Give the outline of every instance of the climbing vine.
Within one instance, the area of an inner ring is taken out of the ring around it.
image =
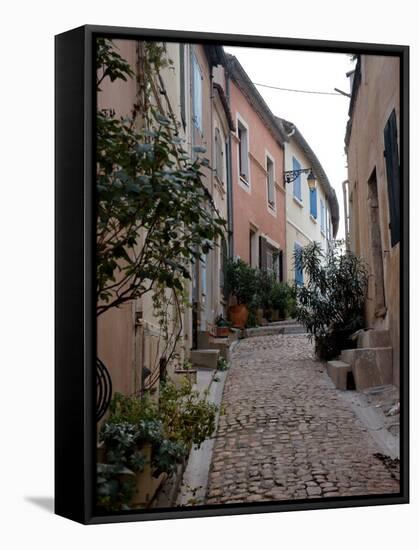
[[[165,113],[160,100],[153,100],[156,83],[161,86],[160,69],[170,65],[163,46],[148,42],[143,44],[139,73],[137,102],[133,105],[131,115],[123,117],[108,109],[98,109],[97,117],[97,315],[142,296],[151,290],[159,292],[161,303],[166,299],[165,293],[168,288],[177,294],[179,305],[184,295],[185,281],[191,278],[191,264],[212,249],[217,238],[223,235],[226,222],[217,212],[203,184],[203,167],[208,165],[208,160],[201,155],[206,151],[197,146],[191,159],[179,134],[179,124],[171,112]],[[98,40],[97,59],[97,89],[99,94],[105,79],[126,81],[135,77],[131,67],[120,55],[110,40]]]

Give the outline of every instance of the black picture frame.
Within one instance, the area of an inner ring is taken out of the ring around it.
[[[55,315],[55,513],[84,524],[88,524],[288,511],[409,503],[409,218],[409,46],[252,36],[86,25],[56,36],[55,43],[55,283],[56,292]],[[401,222],[402,232],[400,262],[401,286],[400,314],[401,330],[401,376],[400,380],[401,422],[400,494],[373,496],[329,498],[271,503],[206,506],[121,512],[95,516],[93,501],[95,474],[95,367],[96,331],[94,279],[95,267],[94,257],[95,241],[94,193],[95,167],[93,153],[95,149],[94,110],[95,101],[94,70],[94,40],[98,37],[155,40],[269,48],[399,56],[401,73],[400,140],[401,189]]]

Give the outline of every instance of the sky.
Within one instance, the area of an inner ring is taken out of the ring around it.
[[[346,158],[344,151],[344,140],[350,99],[343,95],[325,95],[283,91],[257,86],[258,90],[274,114],[296,124],[318,158],[336,192],[339,204],[340,218],[337,238],[344,238],[344,218],[342,183],[347,177]],[[252,81],[259,84],[301,90],[318,91],[336,94],[335,87],[349,94],[349,80],[345,74],[355,67],[348,54],[307,52],[236,47],[225,47],[225,51],[236,56]]]

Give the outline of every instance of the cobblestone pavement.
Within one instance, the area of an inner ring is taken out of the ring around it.
[[[207,504],[280,500],[395,493],[399,491],[398,470],[390,469],[373,454],[380,452],[367,430],[357,418],[328,377],[323,363],[314,360],[313,348],[305,335],[276,335],[241,340],[233,351],[223,396],[224,413],[220,417],[214,448],[207,492]]]

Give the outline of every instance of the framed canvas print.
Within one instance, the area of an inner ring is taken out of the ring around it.
[[[56,495],[56,513],[86,524],[323,508],[408,503],[408,46],[403,46],[108,27],[84,26],[56,36]]]

